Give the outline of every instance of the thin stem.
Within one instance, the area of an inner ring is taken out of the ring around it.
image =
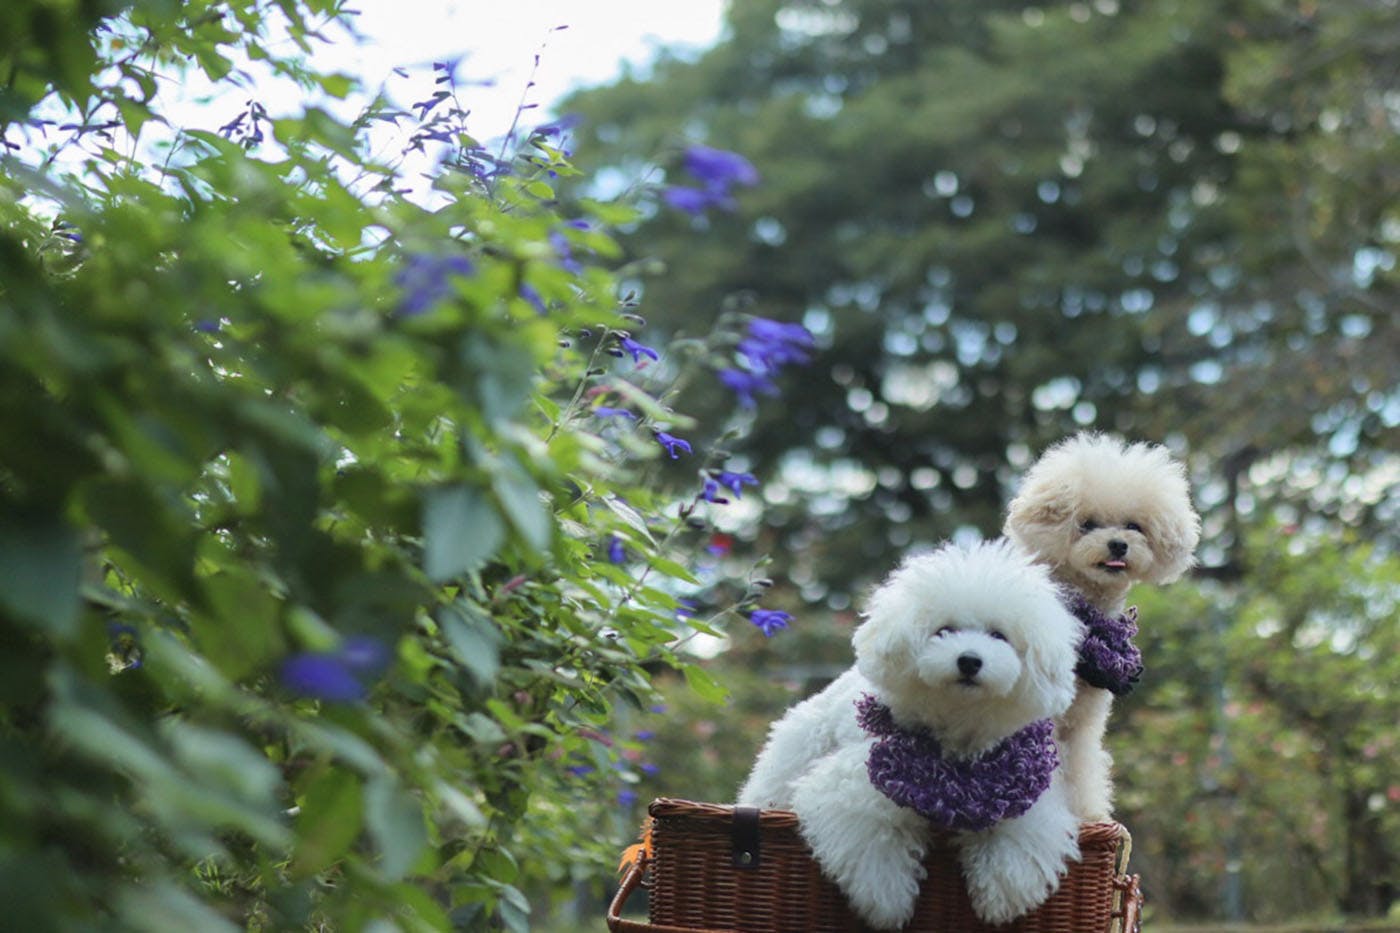
[[[584,374],[578,384],[572,397],[563,410],[553,423],[545,440],[547,446],[557,434],[564,423],[571,419],[592,378],[592,373],[598,360],[598,356],[615,332],[610,328],[605,327],[587,362]]]

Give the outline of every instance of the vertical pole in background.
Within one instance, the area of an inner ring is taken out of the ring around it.
[[[1229,785],[1229,777],[1234,765],[1229,728],[1229,708],[1230,700],[1225,669],[1225,640],[1229,625],[1229,606],[1233,601],[1222,592],[1223,604],[1216,603],[1211,612],[1211,623],[1217,646],[1217,662],[1212,673],[1215,711],[1211,744],[1216,750],[1216,766],[1208,771],[1204,779],[1205,789],[1218,796],[1221,806],[1221,828],[1224,853],[1224,868],[1220,892],[1222,919],[1229,923],[1239,923],[1245,920],[1243,888],[1243,853],[1240,838],[1240,808],[1235,789]],[[1226,776],[1225,782],[1218,779],[1220,775]]]

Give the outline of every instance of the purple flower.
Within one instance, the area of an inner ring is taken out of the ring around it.
[[[632,356],[634,363],[639,362],[642,356],[646,356],[655,361],[659,361],[659,354],[655,350],[640,343],[629,337],[622,337],[620,340],[621,347]]]
[[[736,153],[705,146],[693,146],[685,151],[684,165],[688,172],[705,184],[707,188],[716,188],[724,190],[735,184],[749,186],[758,184],[759,174],[749,161]]]
[[[756,407],[756,394],[776,395],[778,390],[775,384],[764,376],[733,368],[719,370],[718,376],[721,384],[735,393],[741,405],[746,408]]]
[[[741,498],[742,487],[746,485],[758,485],[758,480],[751,473],[737,473],[729,471],[720,471],[716,479],[719,484],[728,488],[732,491],[736,498]]]
[[[369,636],[355,636],[346,639],[338,653],[339,657],[351,671],[367,674],[376,674],[388,666],[389,658],[389,651],[382,640]]]
[[[711,207],[728,207],[733,203],[725,194],[681,186],[670,186],[662,190],[662,200],[672,208],[693,215],[702,215]]]
[[[615,535],[609,537],[607,548],[607,555],[610,562],[614,564],[621,564],[625,562],[626,558],[626,550],[621,540]]]
[[[559,265],[564,269],[572,274],[578,275],[583,273],[583,267],[573,256],[571,246],[566,236],[561,231],[550,231],[549,239],[559,257]]]
[[[570,766],[565,770],[574,777],[582,777],[594,772],[595,768],[591,765],[583,764]]]
[[[218,333],[221,331],[221,321],[214,319],[204,318],[196,321],[193,326],[197,332],[209,334]]]
[[[329,702],[352,702],[363,698],[366,692],[362,678],[375,676],[388,666],[390,655],[384,641],[370,636],[355,636],[345,640],[339,650],[332,652],[305,652],[293,655],[284,660],[279,673],[281,681],[285,687],[295,693]]]
[[[645,730],[640,730],[635,733],[635,738],[639,741],[645,742],[655,738],[655,730],[643,729]]]
[[[625,409],[599,405],[592,409],[593,414],[597,417],[618,417],[630,420],[635,420],[636,416],[631,412]]]
[[[617,795],[617,802],[624,807],[630,807],[636,804],[639,798],[637,793],[630,789],[622,789]]]
[[[694,617],[698,608],[696,601],[689,599],[680,599],[678,607],[674,611],[675,618],[680,621]],[[651,708],[651,712],[658,713],[663,713],[667,710],[665,706],[659,704]]]
[[[665,432],[657,431],[655,435],[657,441],[673,460],[678,459],[680,451],[689,454],[693,452],[689,442]]]
[[[738,345],[738,352],[748,363],[751,370],[764,374],[773,374],[783,366],[794,363],[802,364],[810,360],[809,352],[815,344],[810,332],[800,324],[783,323],[757,317],[749,322],[747,335]]]
[[[533,287],[527,283],[521,283],[518,290],[519,296],[527,302],[541,315],[547,314],[547,307],[540,293]]]
[[[451,295],[453,289],[451,281],[453,277],[470,275],[473,271],[473,265],[466,257],[458,255],[441,256],[426,254],[410,254],[394,277],[394,282],[404,293],[397,310],[399,316],[415,316],[428,310],[439,301]]]
[[[711,503],[722,504],[727,504],[729,500],[719,495],[721,487],[718,481],[712,478],[705,478],[700,498]]]
[[[578,114],[565,114],[554,121],[542,124],[534,130],[534,135],[547,137],[561,135],[578,126],[583,122],[582,116]]]
[[[777,632],[787,627],[792,617],[789,613],[778,610],[770,610],[756,609],[750,614],[749,621],[762,632],[765,637],[771,637]]]
[[[357,701],[365,696],[365,688],[344,658],[335,653],[307,652],[291,656],[284,661],[280,670],[280,680],[286,688],[297,694],[330,702],[345,703]]]
[[[640,770],[645,774],[649,776],[656,776],[661,770],[659,766],[653,763],[644,763],[640,766]]]

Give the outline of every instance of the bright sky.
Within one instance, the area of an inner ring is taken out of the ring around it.
[[[724,0],[473,0],[361,0],[358,27],[371,41],[357,48],[341,41],[317,58],[337,69],[360,75],[369,90],[381,86],[396,66],[424,74],[432,61],[460,58],[459,78],[493,82],[470,99],[471,125],[478,138],[488,139],[505,134],[530,79],[536,54],[540,56],[529,101],[539,104],[540,118],[529,122],[542,122],[551,105],[575,87],[608,82],[619,73],[624,61],[643,66],[661,46],[698,50],[714,43],[720,36]]]

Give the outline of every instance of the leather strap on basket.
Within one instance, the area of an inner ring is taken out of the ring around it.
[[[733,867],[746,870],[758,869],[760,862],[760,808],[736,806],[733,812],[733,819],[731,829],[731,851]]]

